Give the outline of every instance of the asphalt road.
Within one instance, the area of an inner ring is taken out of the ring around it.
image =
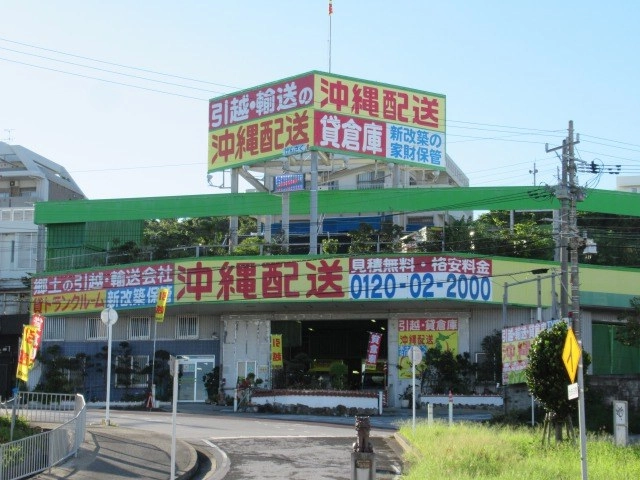
[[[351,447],[355,439],[354,418],[332,418],[297,416],[261,416],[204,411],[194,408],[176,415],[176,437],[216,454],[220,467],[224,467],[227,475],[209,477],[213,479],[224,478],[228,480],[259,479],[292,479],[317,480],[351,479]],[[393,437],[394,428],[378,428],[374,425],[371,431],[371,438],[376,456],[378,479],[394,478],[401,470],[401,456],[400,449]],[[117,411],[111,410],[110,419],[113,424],[123,427],[171,435],[173,428],[173,418],[171,412]],[[104,416],[104,411],[90,409],[88,417],[89,423],[100,423]],[[377,420],[382,425],[382,418]]]

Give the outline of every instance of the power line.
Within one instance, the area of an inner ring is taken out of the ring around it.
[[[6,50],[12,52],[35,57],[69,65],[95,70],[102,72],[114,74],[136,79],[159,83],[172,86],[206,92],[211,92],[211,90],[170,82],[125,73],[81,64],[77,63],[60,60],[49,57],[28,53],[2,47],[0,47],[0,50]],[[89,78],[98,79],[95,77],[91,77]],[[221,93],[220,91],[215,93]]]
[[[108,65],[116,66],[158,75],[176,78],[200,83],[213,85],[221,87],[239,90],[238,87],[212,82],[197,79],[193,78],[180,76],[137,67],[130,66],[96,59],[89,57],[83,56],[37,46],[35,45],[19,42],[0,37],[0,41],[2,41],[27,47],[59,54],[72,57],[91,61]]]
[[[22,62],[16,60],[12,60],[0,57],[0,60],[32,67],[78,77],[95,80],[103,82],[132,88],[175,96],[197,100],[202,101],[208,101],[208,99],[201,98],[155,89],[109,80],[66,71]]]

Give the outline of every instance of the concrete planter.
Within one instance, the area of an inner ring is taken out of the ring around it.
[[[503,397],[496,395],[453,395],[453,402],[454,406],[494,406],[498,407],[503,405]],[[440,404],[443,405],[449,403],[449,395],[421,395],[419,398],[421,404],[432,404],[436,405]]]
[[[284,405],[303,405],[313,408],[332,408],[338,405],[342,405],[348,408],[367,409],[373,409],[378,410],[379,406],[379,397],[377,392],[347,391],[323,390],[254,390],[251,400],[252,405],[273,405],[277,404]]]

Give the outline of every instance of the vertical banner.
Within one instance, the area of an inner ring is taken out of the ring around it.
[[[35,334],[33,338],[33,342],[32,349],[30,355],[30,368],[32,368],[34,364],[37,353],[41,345],[44,332],[44,325],[45,319],[43,315],[37,313],[31,316],[30,322],[30,326],[35,327]]]
[[[272,368],[283,368],[282,345],[282,334],[271,334],[271,364]]]
[[[17,372],[16,373],[16,378],[25,382],[28,382],[29,370],[32,364],[30,359],[31,357],[36,334],[36,327],[28,325],[23,327],[23,332],[18,360]]]
[[[380,349],[382,338],[382,334],[374,332],[369,332],[369,340],[367,350],[366,364],[365,369],[368,370],[375,370],[377,366],[377,361]]]
[[[169,288],[159,288],[158,293],[157,302],[155,312],[155,322],[162,323],[164,319],[166,309],[166,305],[169,293]]]

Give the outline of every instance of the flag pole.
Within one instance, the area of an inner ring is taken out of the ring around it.
[[[332,19],[333,9],[332,0],[329,0],[329,5],[328,9],[329,17],[329,29],[328,50],[329,55],[328,62],[328,72],[331,73],[331,53],[332,41],[331,37],[332,33]]]

